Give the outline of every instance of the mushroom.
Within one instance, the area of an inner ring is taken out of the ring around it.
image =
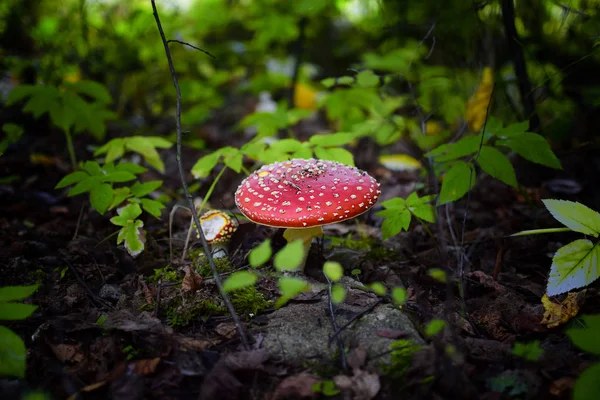
[[[322,226],[351,219],[365,212],[374,206],[380,194],[379,183],[364,171],[334,161],[318,160],[312,159],[295,159],[264,165],[242,181],[235,193],[235,202],[242,214],[255,223],[280,228],[285,228],[284,237],[289,242],[299,239],[303,240],[304,252],[299,269],[303,271],[312,239],[323,234]]]
[[[227,253],[227,245],[231,237],[238,227],[237,221],[224,212],[219,210],[210,210],[201,215],[200,220],[201,227],[207,241],[212,247],[213,258],[223,258]],[[198,233],[196,238],[199,238]]]

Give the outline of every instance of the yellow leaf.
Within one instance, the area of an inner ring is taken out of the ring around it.
[[[294,93],[294,102],[295,108],[309,110],[315,110],[317,107],[317,102],[318,92],[312,88],[302,83],[298,83],[295,88]]]
[[[443,132],[444,130],[443,126],[438,122],[436,121],[430,120],[426,122],[425,130],[426,135],[431,136],[437,135]]]
[[[478,132],[484,125],[487,113],[487,109],[491,100],[494,84],[493,68],[489,67],[485,67],[483,70],[482,77],[479,87],[468,101],[465,114],[465,118],[471,131]]]
[[[413,171],[421,168],[421,163],[414,158],[406,154],[393,154],[391,155],[383,155],[379,157],[379,162],[388,169],[392,171]]]
[[[545,325],[549,328],[553,328],[559,325],[566,323],[568,320],[577,315],[584,297],[586,289],[580,292],[569,292],[567,297],[559,303],[552,301],[545,293],[541,299],[541,301],[543,306],[546,311],[545,312],[541,323]]]

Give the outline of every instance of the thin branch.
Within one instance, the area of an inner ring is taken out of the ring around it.
[[[384,298],[380,298],[373,303],[367,308],[360,312],[356,314],[351,318],[343,325],[334,331],[330,337],[328,341],[328,345],[331,345],[331,342],[335,339],[337,339],[338,335],[344,330],[349,327],[352,323],[360,318],[367,313],[371,311],[378,305],[384,301]]]
[[[186,182],[182,159],[182,141],[181,118],[181,94],[176,73],[167,40],[164,33],[156,6],[155,0],[151,0],[153,13],[157,26],[165,51],[170,71],[177,96],[176,111],[177,156],[177,162],[181,181],[183,189],[195,222],[197,231],[213,274],[216,285],[233,320],[239,335],[241,343],[245,350],[250,349],[246,334],[242,326],[239,318],[227,294],[223,291],[223,287],[208,244],[204,234],[191,196]]]
[[[187,46],[194,49],[202,52],[206,54],[214,59],[216,59],[216,57],[209,52],[204,50],[189,43],[183,41],[172,39],[168,40],[167,39],[167,43],[172,43],[170,42],[178,43],[182,45]]]
[[[338,328],[335,317],[334,308],[332,300],[332,283],[325,273],[324,275],[328,283],[328,303],[331,322],[334,332],[338,332]],[[345,351],[343,342],[340,337],[336,333],[335,339],[340,351],[340,356],[342,367],[345,371],[347,368],[347,363]]]

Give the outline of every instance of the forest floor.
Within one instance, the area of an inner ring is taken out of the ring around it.
[[[224,311],[209,270],[200,261],[181,260],[182,241],[189,226],[190,213],[177,212],[173,228],[174,261],[170,261],[168,216],[172,203],[160,219],[146,218],[147,249],[135,259],[116,243],[115,226],[91,209],[85,196],[70,198],[54,187],[67,171],[67,162],[47,149],[63,149],[60,137],[49,136],[26,140],[0,158],[0,176],[13,178],[0,182],[0,272],[3,286],[41,283],[40,289],[27,301],[40,307],[29,319],[8,324],[24,339],[28,349],[26,381],[2,379],[0,385],[1,398],[12,399],[28,388],[44,389],[56,398],[103,399],[270,399],[326,397],[313,391],[314,384],[332,380],[347,389],[336,398],[376,399],[568,399],[576,378],[592,360],[572,345],[564,330],[578,322],[577,317],[556,326],[549,322],[541,302],[554,251],[580,235],[567,233],[509,238],[510,234],[523,230],[560,226],[540,203],[540,198],[557,198],[578,201],[598,210],[600,161],[597,152],[576,149],[559,155],[565,169],[556,173],[516,160],[519,181],[528,187],[529,198],[488,177],[480,180],[469,197],[440,210],[446,232],[443,246],[436,223],[425,228],[413,222],[410,230],[382,242],[376,209],[352,222],[329,226],[321,246],[314,246],[305,272],[317,285],[324,282],[320,269],[325,258],[341,261],[349,275],[363,283],[379,281],[391,287],[401,284],[408,289],[408,299],[401,312],[368,293],[350,293],[348,308],[339,307],[335,314],[342,322],[357,318],[343,332],[346,370],[335,342],[327,347],[331,330],[328,303],[320,288],[275,310],[272,301],[278,297],[276,279],[269,264],[256,288],[237,297],[236,306],[248,333],[251,349],[244,352],[229,315]],[[276,247],[284,245],[279,230],[244,222],[231,242],[232,255],[222,267],[224,272],[246,267],[245,256],[252,247],[269,236]],[[393,173],[372,162],[361,166],[381,183],[382,200],[411,193],[419,179],[418,175]],[[211,199],[213,207],[236,211],[232,195],[243,176],[225,172]],[[445,259],[456,273],[462,264],[463,292],[429,276],[428,269],[441,267]],[[160,152],[167,166],[165,178],[148,171],[147,179],[165,179],[165,187],[181,195],[173,149]],[[600,313],[597,283],[578,295],[579,314]],[[375,342],[386,345],[411,337],[420,347],[415,349],[405,342],[380,363],[371,346]],[[445,319],[449,325],[443,334],[427,340],[423,335],[423,326],[433,318]],[[581,190],[568,195],[554,179],[560,178],[579,185]],[[278,329],[288,340],[269,348],[271,329]],[[183,156],[188,171],[200,154],[188,149]],[[512,350],[515,342],[528,343],[540,341],[516,355]],[[217,136],[209,146],[233,145]],[[86,144],[79,139],[80,158]],[[209,179],[199,182],[205,192]],[[334,390],[327,382],[321,391]],[[301,351],[294,357],[290,353],[295,347]],[[364,332],[352,325],[363,323]],[[314,326],[308,333],[301,326]]]

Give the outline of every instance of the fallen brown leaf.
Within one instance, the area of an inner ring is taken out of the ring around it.
[[[314,385],[318,383],[320,379],[312,374],[302,373],[301,374],[290,376],[281,381],[275,390],[273,394],[272,400],[293,399],[315,399],[319,394],[312,389]]]
[[[191,265],[187,265],[185,269],[185,274],[184,278],[182,282],[182,291],[184,292],[195,291],[201,288],[203,278],[196,272],[193,269]]]
[[[335,376],[333,380],[339,389],[353,392],[353,400],[372,400],[377,394],[381,387],[379,377],[376,373],[371,373],[358,369],[354,369],[352,377],[341,375]]]
[[[56,356],[59,361],[64,362],[68,362],[79,363],[84,359],[84,355],[80,348],[82,346],[79,344],[49,344],[53,352]]]

